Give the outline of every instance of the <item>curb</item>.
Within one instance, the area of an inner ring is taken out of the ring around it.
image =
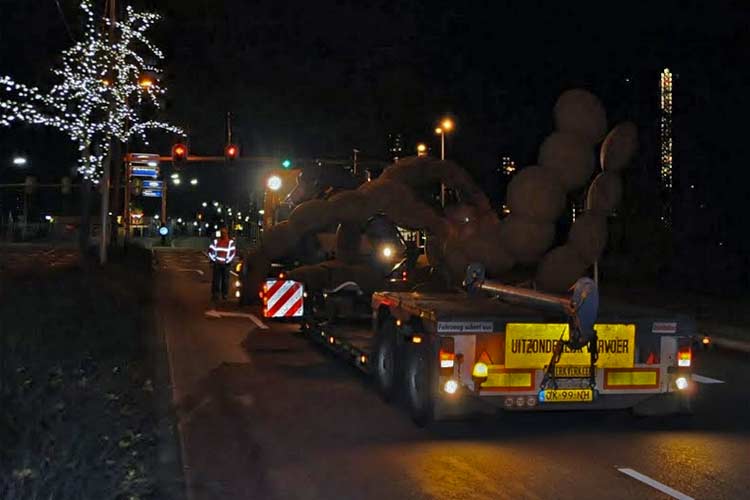
[[[185,499],[188,493],[184,469],[184,459],[182,438],[179,428],[179,422],[173,408],[173,391],[170,354],[163,319],[155,303],[152,307],[152,318],[155,331],[152,340],[152,355],[156,358],[154,382],[159,433],[158,458],[159,469],[157,473],[162,498],[172,500]]]

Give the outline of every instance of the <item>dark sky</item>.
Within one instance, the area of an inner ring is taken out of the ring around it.
[[[595,91],[606,103],[612,121],[634,117],[647,135],[653,132],[659,69],[667,65],[680,76],[676,83],[683,97],[674,103],[684,131],[680,138],[685,169],[713,179],[716,199],[722,189],[733,189],[739,197],[747,194],[736,176],[746,179],[745,130],[746,123],[750,10],[741,2],[660,2],[406,1],[357,1],[143,0],[135,3],[160,12],[164,17],[154,37],[165,52],[166,116],[189,130],[193,153],[220,154],[224,140],[224,114],[230,110],[235,114],[235,133],[245,153],[267,153],[285,156],[345,156],[356,146],[368,156],[385,158],[387,133],[402,132],[409,148],[422,139],[439,151],[432,128],[443,113],[455,115],[458,127],[449,144],[449,155],[460,160],[481,180],[490,179],[501,154],[510,154],[522,164],[534,161],[539,143],[551,128],[551,109],[561,90],[580,85]],[[0,0],[0,71],[27,82],[45,82],[51,60],[70,42],[55,0]],[[34,149],[40,170],[56,173],[70,163],[72,149],[54,140],[54,134],[16,129],[0,132],[0,158],[6,158],[12,149]],[[77,0],[59,0],[74,36],[78,32]],[[167,153],[171,137],[163,138],[161,153]]]

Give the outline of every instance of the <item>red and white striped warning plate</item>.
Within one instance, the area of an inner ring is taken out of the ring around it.
[[[263,288],[263,315],[267,318],[296,317],[301,317],[303,314],[303,304],[304,288],[302,283],[293,280],[275,279],[267,279]]]

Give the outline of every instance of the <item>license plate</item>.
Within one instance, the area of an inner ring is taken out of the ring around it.
[[[565,366],[555,365],[555,377],[564,378],[590,378],[590,365],[563,365]]]
[[[593,391],[590,389],[550,389],[539,392],[539,403],[554,403],[559,402],[563,403],[570,402],[589,402],[593,401]]]

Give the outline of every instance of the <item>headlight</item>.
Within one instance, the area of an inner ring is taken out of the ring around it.
[[[675,384],[678,390],[683,390],[687,389],[689,383],[686,377],[679,377],[675,380]]]
[[[269,176],[267,183],[267,187],[272,190],[274,191],[278,191],[282,186],[282,181],[280,177],[275,175],[274,175],[270,177]]]
[[[394,252],[393,247],[389,245],[386,245],[382,247],[381,252],[382,256],[387,259],[391,258],[393,256]]]

